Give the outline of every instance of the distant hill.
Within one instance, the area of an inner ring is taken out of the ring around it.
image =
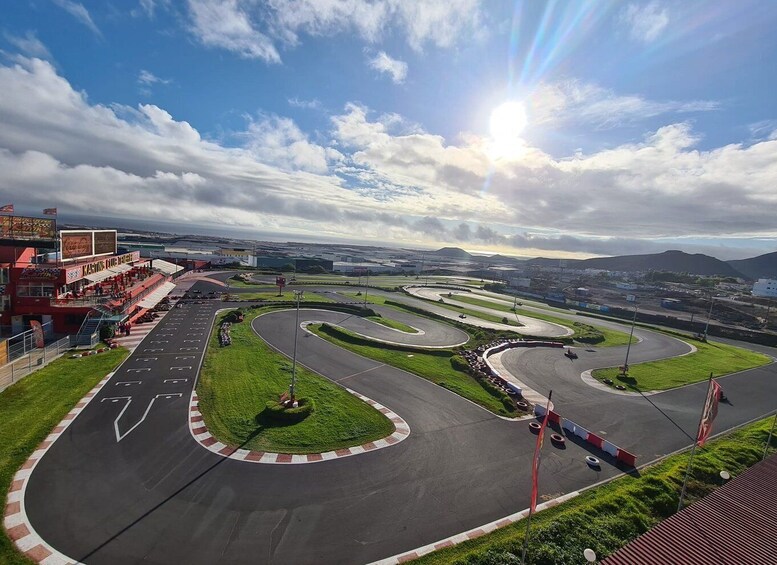
[[[576,264],[576,268],[586,268],[603,269],[619,271],[646,271],[650,270],[667,271],[697,275],[715,275],[737,277],[744,276],[729,264],[713,257],[702,254],[689,254],[675,249],[658,254],[633,255],[585,259]]]
[[[454,247],[445,247],[431,253],[431,255],[453,259],[468,260],[472,259],[473,257],[471,254],[460,248]]]
[[[745,276],[731,265],[708,255],[700,254],[689,254],[675,249],[657,254],[633,255],[594,258],[583,260],[566,260],[564,267],[578,269],[598,269],[614,271],[668,271],[698,275],[715,275],[737,277]],[[545,267],[559,267],[562,260],[556,259],[539,258],[530,260],[527,264]]]
[[[764,278],[777,279],[777,252],[770,253],[747,259],[739,260],[733,260],[726,262],[731,266],[748,277],[753,279]]]

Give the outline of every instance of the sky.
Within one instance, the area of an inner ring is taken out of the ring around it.
[[[121,220],[180,227],[181,233],[270,234],[277,239],[431,248],[446,245],[518,256],[583,257],[684,250],[732,260],[777,251],[777,25],[777,1],[612,2],[435,0],[17,0],[5,4],[0,22],[0,204],[13,203],[17,214],[40,214],[43,208],[57,207],[60,221],[88,216],[121,225]]]

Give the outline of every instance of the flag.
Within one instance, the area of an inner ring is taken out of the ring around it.
[[[703,413],[700,423],[697,438],[697,445],[702,447],[711,433],[713,423],[718,411],[718,406],[721,390],[720,385],[714,380],[710,379],[710,383]]]
[[[57,208],[47,208],[43,209],[43,214],[45,215],[49,215],[56,216],[57,214]]]
[[[531,514],[536,510],[538,491],[538,476],[540,457],[540,452],[542,447],[544,432],[548,421],[551,403],[550,399],[552,392],[549,395],[544,418],[540,429],[538,433],[534,456],[532,468],[532,488],[530,510]]]
[[[1,207],[0,208],[0,213],[8,213],[13,214],[14,212],[14,205],[12,204],[8,204]]]

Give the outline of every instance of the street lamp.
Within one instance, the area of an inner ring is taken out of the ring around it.
[[[293,293],[296,299],[296,319],[294,335],[293,358],[291,384],[290,382],[289,391],[290,401],[293,405],[295,392],[296,376],[296,365],[297,343],[299,324],[299,313],[300,301],[304,293],[304,290],[293,290]]]
[[[631,327],[627,348],[623,369],[623,375],[625,376],[628,371],[628,362],[630,350],[631,345],[634,331],[635,324],[638,311],[638,306],[636,303],[634,309],[634,314]]]
[[[706,343],[707,339],[708,331],[711,315],[712,310],[714,303],[714,298],[711,294],[710,297],[710,307],[708,313],[707,319],[704,332],[702,341]]]

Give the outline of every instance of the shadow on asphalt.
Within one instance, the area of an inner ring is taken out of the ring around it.
[[[214,469],[229,459],[226,457],[219,457],[218,461],[208,467],[194,477],[172,493],[163,500],[148,510],[97,546],[87,553],[78,558],[78,562],[84,563],[95,554],[110,543],[152,514],[209,473]],[[236,449],[243,449],[258,433],[258,431],[251,434],[247,440]]]

